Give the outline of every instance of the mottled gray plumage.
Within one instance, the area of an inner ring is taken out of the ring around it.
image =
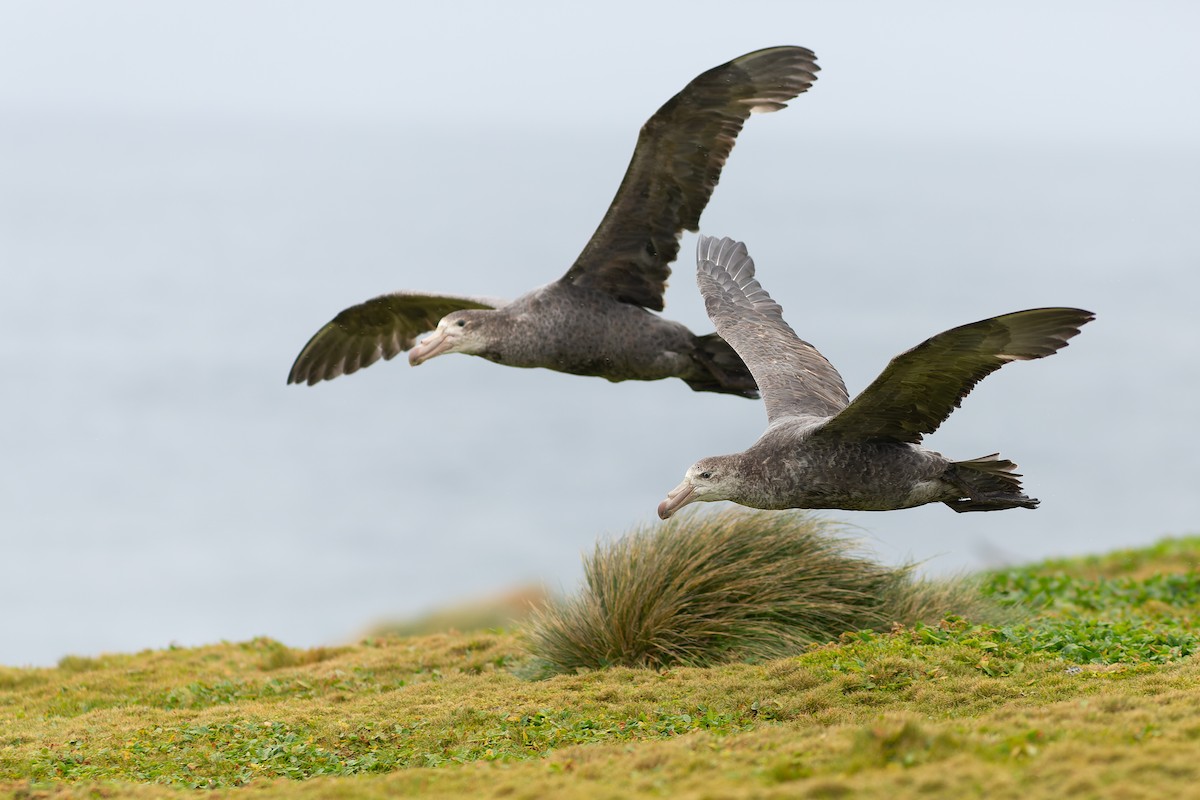
[[[918,445],[924,435],[934,432],[980,380],[1010,361],[1042,358],[1060,350],[1094,315],[1074,308],[1041,308],[1012,313],[950,329],[893,358],[882,374],[851,403],[839,373],[812,345],[800,339],[782,318],[782,311],[755,279],[755,266],[742,242],[702,236],[697,251],[697,280],[709,314],[719,333],[743,358],[762,391],[769,425],[758,441],[743,453],[705,458],[690,467],[682,483],[659,505],[659,516],[666,518],[693,501],[728,500],[758,509],[835,508],[854,510],[890,510],[941,501],[956,511],[984,511],[1036,506],[1038,501],[1023,494],[1015,464],[995,454],[957,463]]]
[[[753,52],[703,73],[663,105],[642,127],[632,160],[606,215],[572,267],[558,281],[530,292],[511,303],[404,292],[389,294],[344,310],[314,335],[294,362],[287,382],[311,384],[352,372],[411,348],[409,360],[414,365],[446,352],[463,352],[511,366],[538,367],[618,381],[679,377],[695,389],[758,397],[754,380],[738,355],[716,334],[697,337],[680,324],[651,313],[663,309],[663,294],[682,231],[695,231],[739,131],[752,111],[776,111],[812,85],[818,69],[810,49],[784,46]],[[434,333],[416,345],[416,337],[437,325]]]

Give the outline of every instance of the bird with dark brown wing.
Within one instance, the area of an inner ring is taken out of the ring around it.
[[[1038,359],[1059,351],[1095,315],[1075,308],[1041,308],[1007,314],[944,331],[894,358],[882,374],[851,402],[839,372],[810,344],[800,339],[782,317],[782,310],[755,279],[755,266],[742,242],[701,236],[698,248],[698,283],[710,317],[719,332],[744,359],[763,394],[769,426],[756,443],[741,453],[703,458],[688,469],[684,479],[657,508],[663,520],[691,502],[727,500],[759,509],[830,508],[853,510],[890,510],[941,502],[958,512],[1035,508],[1039,501],[1024,495],[1014,463],[995,454],[957,463],[919,445],[923,435],[933,433],[980,380],[1010,361]]]
[[[438,355],[455,352],[479,356],[500,364],[603,377],[611,381],[681,378],[694,390],[758,397],[755,381],[738,354],[716,333],[697,336],[681,324],[652,313],[663,309],[663,291],[684,230],[695,231],[741,128],[752,112],[775,111],[812,86],[818,70],[813,52],[803,47],[782,46],[752,52],[701,74],[668,101],[643,126],[628,170],[605,216],[573,266],[560,279],[511,301],[405,292],[384,295],[342,311],[311,338],[293,364],[287,382],[312,384],[353,372],[406,350],[414,367]]]

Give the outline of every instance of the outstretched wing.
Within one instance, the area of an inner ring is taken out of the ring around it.
[[[469,298],[444,295],[399,292],[380,296],[343,310],[313,336],[298,355],[288,376],[288,383],[306,383],[310,385],[356,371],[382,359],[390,359],[399,353],[412,347],[419,335],[434,328],[442,317],[454,311],[464,309],[489,309],[504,305],[505,301],[483,298]]]
[[[621,301],[660,311],[671,262],[677,257],[682,230],[696,231],[703,211],[717,183],[722,168],[745,121],[752,111],[776,111],[813,84],[818,70],[813,52],[801,47],[784,46],[755,51],[703,73],[663,105],[642,127],[632,160],[613,201],[594,235],[562,280],[599,289]]]
[[[1079,333],[1080,327],[1095,318],[1091,312],[1072,308],[1040,308],[1012,313],[957,327],[937,335],[892,359],[887,368],[836,417],[821,427],[820,435],[842,435],[858,439],[881,439],[918,443],[923,435],[933,433],[978,382],[1010,361],[1038,359],[1049,356],[1067,345],[1067,340]]]
[[[782,308],[771,298],[754,277],[755,267],[743,243],[701,235],[697,253],[697,280],[709,316],[719,333],[743,359],[758,385],[765,403],[769,424],[779,418],[804,415],[831,417],[846,407],[848,396],[842,378],[829,361],[812,345],[800,339],[782,317]]]

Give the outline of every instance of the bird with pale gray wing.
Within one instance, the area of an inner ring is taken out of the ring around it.
[[[384,295],[342,311],[311,338],[293,364],[287,383],[315,383],[351,373],[406,350],[414,367],[438,355],[455,352],[483,357],[498,364],[602,377],[612,381],[682,378],[693,390],[759,397],[755,381],[737,353],[716,333],[698,336],[683,325],[651,312],[663,310],[663,294],[683,229],[694,232],[736,138],[751,113],[776,111],[813,85],[818,70],[813,52],[804,47],[782,46],[756,51],[702,73],[669,100],[643,125],[627,173],[597,230],[565,276],[511,301],[404,292]]]
[[[1075,308],[1041,308],[1011,313],[950,329],[895,357],[867,389],[851,401],[839,373],[811,344],[800,339],[782,317],[782,309],[755,280],[755,266],[742,242],[702,236],[697,249],[698,281],[708,314],[720,334],[741,355],[761,389],[769,425],[757,442],[741,453],[703,458],[688,469],[684,479],[657,508],[664,520],[691,502],[725,500],[760,509],[813,508],[857,510],[893,510],[940,502],[958,512],[1035,508],[1039,501],[1024,495],[1015,464],[994,454],[965,461],[952,461],[919,445],[923,435],[933,433],[980,380],[1010,361],[1043,358],[1061,349],[1095,315]]]

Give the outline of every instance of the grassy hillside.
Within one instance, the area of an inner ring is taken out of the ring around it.
[[[271,640],[90,658],[68,657],[51,669],[0,668],[0,797],[162,797],[204,787],[235,797],[551,797],[940,797],[1185,796],[1200,784],[1200,666],[1191,655],[1200,644],[1200,537],[1098,557],[1047,563],[988,576],[984,592],[1015,608],[1014,622],[985,626],[959,618],[887,631],[852,633],[792,658],[700,668],[606,669],[533,681],[517,634],[500,632],[448,633],[409,638],[380,637],[348,647],[293,651]]]

